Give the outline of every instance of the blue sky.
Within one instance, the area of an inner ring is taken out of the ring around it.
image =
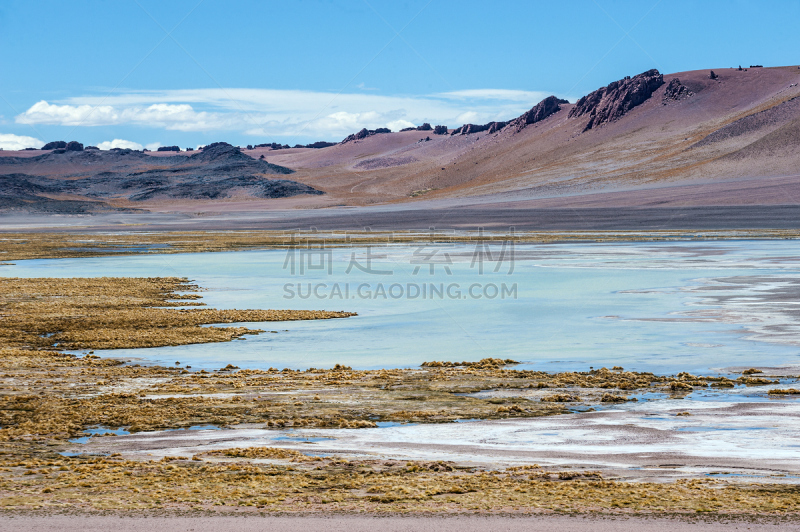
[[[437,0],[332,0],[258,1],[181,0],[49,1],[4,0],[0,5],[0,147],[12,149],[54,140],[75,140],[104,147],[173,145],[194,146],[222,139],[235,144],[277,142],[293,144],[321,140],[337,141],[362,127],[401,127],[426,121],[455,127],[467,122],[483,123],[516,116],[550,93],[573,100],[616,79],[656,67],[664,73],[755,64],[774,66],[800,63],[799,31],[800,1],[573,0],[569,2]]]

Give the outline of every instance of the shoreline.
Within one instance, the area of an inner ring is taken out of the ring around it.
[[[161,513],[134,516],[114,513],[106,515],[71,513],[42,515],[32,512],[7,514],[0,524],[0,531],[19,532],[54,530],[69,532],[103,532],[112,528],[121,532],[138,532],[188,530],[199,532],[235,529],[241,532],[260,531],[266,527],[272,531],[298,532],[323,529],[333,532],[372,532],[377,529],[397,531],[485,532],[491,530],[538,532],[566,532],[589,527],[598,532],[678,532],[700,530],[712,532],[729,532],[733,530],[769,531],[800,530],[800,520],[795,517],[721,515],[717,516],[690,514],[646,515],[612,514],[576,514],[494,515],[461,513],[450,515],[406,516],[394,514],[359,515],[330,513],[291,516],[264,514],[205,514],[198,512],[188,515],[165,516]]]

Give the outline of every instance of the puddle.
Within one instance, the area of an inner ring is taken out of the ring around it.
[[[283,441],[305,443],[315,443],[323,441],[330,441],[335,440],[335,438],[329,437],[303,437],[283,436],[279,436],[270,439],[273,441]]]
[[[108,434],[113,434],[116,436],[132,434],[130,432],[122,428],[114,429],[102,427],[98,427],[96,428],[90,428],[83,431],[88,436],[80,437],[75,439],[67,440],[71,443],[86,444],[95,436],[102,436]]]

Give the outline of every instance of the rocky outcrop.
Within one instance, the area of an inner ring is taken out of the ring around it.
[[[181,151],[179,146],[162,146],[157,148],[157,151],[161,152],[165,152],[169,151],[174,152],[179,152]]]
[[[489,133],[493,133],[502,129],[509,123],[506,122],[492,122],[482,125],[470,124],[466,124],[452,132],[451,135],[465,135],[488,131]]]
[[[313,143],[307,144],[303,146],[296,145],[295,147],[300,147],[316,149],[320,149],[337,145],[333,142],[322,141],[318,141]]]
[[[291,147],[287,144],[281,145],[281,144],[273,142],[274,143],[267,143],[259,144],[255,145],[255,148],[270,148],[273,150],[288,149]]]
[[[104,199],[140,201],[159,199],[189,199],[204,200],[231,197],[277,198],[305,194],[317,195],[323,193],[311,187],[273,174],[291,174],[291,169],[251,157],[236,147],[224,142],[215,142],[186,157],[157,158],[138,151],[128,149],[69,151],[64,147],[33,157],[0,157],[0,175],[12,176],[4,180],[0,178],[0,212],[4,209],[52,210],[61,209],[65,212],[81,212],[83,208],[110,209]],[[83,197],[69,203],[46,197],[55,194]]]
[[[547,118],[553,114],[561,110],[561,104],[567,104],[569,100],[560,99],[555,96],[549,96],[537,104],[528,111],[516,119],[508,123],[515,127],[516,131],[520,131],[527,126],[541,121]]]
[[[709,79],[715,80],[719,77],[712,69],[709,74]],[[739,70],[741,70],[741,67],[739,67]]]
[[[154,187],[130,196],[130,201],[143,201],[155,199],[218,199],[231,197],[236,193],[259,198],[278,198],[289,197],[302,194],[319,195],[324,193],[307,185],[285,179],[270,179],[252,175],[235,177],[212,181],[187,182]]]
[[[83,151],[85,146],[81,143],[76,141],[71,141],[67,143],[66,142],[65,150],[68,151]]]
[[[448,133],[448,129],[447,126],[443,125],[438,125],[434,127],[433,132],[436,135],[444,135]]]
[[[361,140],[370,136],[378,134],[391,133],[391,130],[387,128],[378,128],[374,130],[369,130],[365,128],[356,133],[350,135],[343,140],[340,144],[344,144],[352,141]]]
[[[47,150],[62,149],[66,148],[67,144],[65,141],[52,141],[44,145],[41,149],[43,150]]]
[[[566,100],[557,98],[556,96],[549,96],[537,104],[528,111],[519,117],[511,121],[506,122],[500,121],[496,121],[481,125],[471,124],[466,124],[453,131],[450,135],[466,135],[485,131],[491,134],[499,131],[509,126],[515,127],[517,132],[523,129],[528,125],[533,124],[542,120],[561,110],[561,104],[565,104],[570,103]],[[434,129],[434,134],[445,134],[439,133]],[[444,130],[445,133],[447,129],[441,126]]]
[[[662,102],[665,105],[671,102],[684,100],[694,95],[694,94],[689,88],[682,84],[678,78],[673,78],[666,87]]]
[[[655,91],[664,84],[663,76],[656,68],[635,76],[616,81],[581,98],[570,112],[569,117],[573,119],[589,115],[589,120],[583,130],[584,132],[604,124],[617,120],[634,108],[648,100]]]
[[[400,132],[417,131],[430,131],[433,129],[429,123],[424,123],[420,126],[418,126],[414,127],[414,126],[401,129]]]

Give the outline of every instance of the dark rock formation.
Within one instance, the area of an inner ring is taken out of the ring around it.
[[[489,133],[493,133],[502,129],[509,123],[506,122],[492,122],[482,125],[470,124],[466,124],[452,132],[451,135],[465,135],[488,131]]]
[[[84,147],[82,143],[75,141],[71,141],[66,144],[65,149],[67,151],[83,151]]]
[[[391,133],[391,130],[387,128],[378,128],[374,130],[369,130],[365,128],[356,133],[350,135],[343,140],[340,144],[344,144],[352,141],[361,140],[368,137],[373,135],[380,134]]]
[[[350,135],[343,140],[342,144],[352,141],[359,140],[369,137],[369,130],[365,128],[356,133]]]
[[[304,146],[306,148],[320,149],[328,147],[334,146],[338,143],[322,141],[316,141],[318,142],[311,143]]]
[[[0,209],[22,209],[52,212],[87,212],[114,209],[102,200],[126,199],[136,201],[158,198],[210,199],[237,196],[265,198],[274,198],[305,194],[322,194],[317,190],[304,184],[284,179],[275,179],[267,174],[291,174],[294,170],[253,158],[228,143],[216,142],[186,157],[155,158],[138,151],[129,149],[69,151],[64,147],[35,157],[0,157],[0,175],[15,176],[4,181],[0,178]],[[65,194],[84,197],[76,200],[53,200],[47,196]]]
[[[83,149],[86,150],[90,150],[88,151],[94,150],[98,150],[100,149],[96,146],[87,146]]]
[[[549,96],[534,106],[528,111],[516,119],[508,123],[515,127],[516,131],[520,131],[527,126],[541,121],[561,110],[561,104],[567,104],[569,100],[560,99],[555,96]]]
[[[448,129],[447,126],[443,125],[438,125],[434,127],[433,132],[436,135],[444,135],[448,133]]]
[[[66,148],[67,144],[65,141],[52,141],[44,145],[41,149],[43,150],[47,150],[62,149]]]
[[[274,143],[266,143],[260,144],[253,146],[256,148],[260,148],[265,147],[273,149],[273,150],[288,149],[290,148],[290,146],[286,144],[282,145],[277,143],[272,142]]]
[[[583,131],[617,120],[629,111],[649,99],[653,92],[664,84],[663,76],[656,68],[635,76],[616,81],[581,98],[569,114],[570,118],[589,115],[589,120]]]
[[[719,76],[712,70],[711,70],[709,75],[709,79],[716,80],[714,79],[718,79]],[[741,66],[740,69],[741,71]]]
[[[666,87],[662,102],[665,105],[672,101],[679,101],[691,97],[694,93],[689,88],[682,84],[678,78],[673,78]]]
[[[131,201],[141,201],[159,198],[192,199],[217,199],[230,197],[232,191],[237,190],[251,197],[266,198],[281,198],[304,194],[320,195],[324,193],[309,186],[292,181],[280,179],[276,180],[250,175],[205,182],[189,182],[151,188],[143,192],[130,196]]]
[[[528,111],[519,117],[509,122],[491,122],[483,125],[467,124],[453,131],[452,135],[463,135],[476,133],[486,131],[491,134],[501,130],[508,126],[514,126],[518,132],[529,125],[543,120],[561,109],[560,105],[570,103],[566,100],[557,98],[556,96],[549,96],[537,104]],[[434,134],[438,134],[435,129]]]
[[[221,151],[228,152],[232,150],[240,150],[237,148],[226,142],[213,142],[213,143],[206,145],[201,148],[201,152],[209,151],[216,153]]]
[[[414,127],[414,126],[401,129],[400,131],[402,132],[413,131],[430,131],[433,129],[429,123],[424,123],[420,126]]]
[[[179,147],[180,146],[162,146],[157,148],[157,151],[162,152],[166,152],[170,151],[175,152],[179,152],[181,151]]]

